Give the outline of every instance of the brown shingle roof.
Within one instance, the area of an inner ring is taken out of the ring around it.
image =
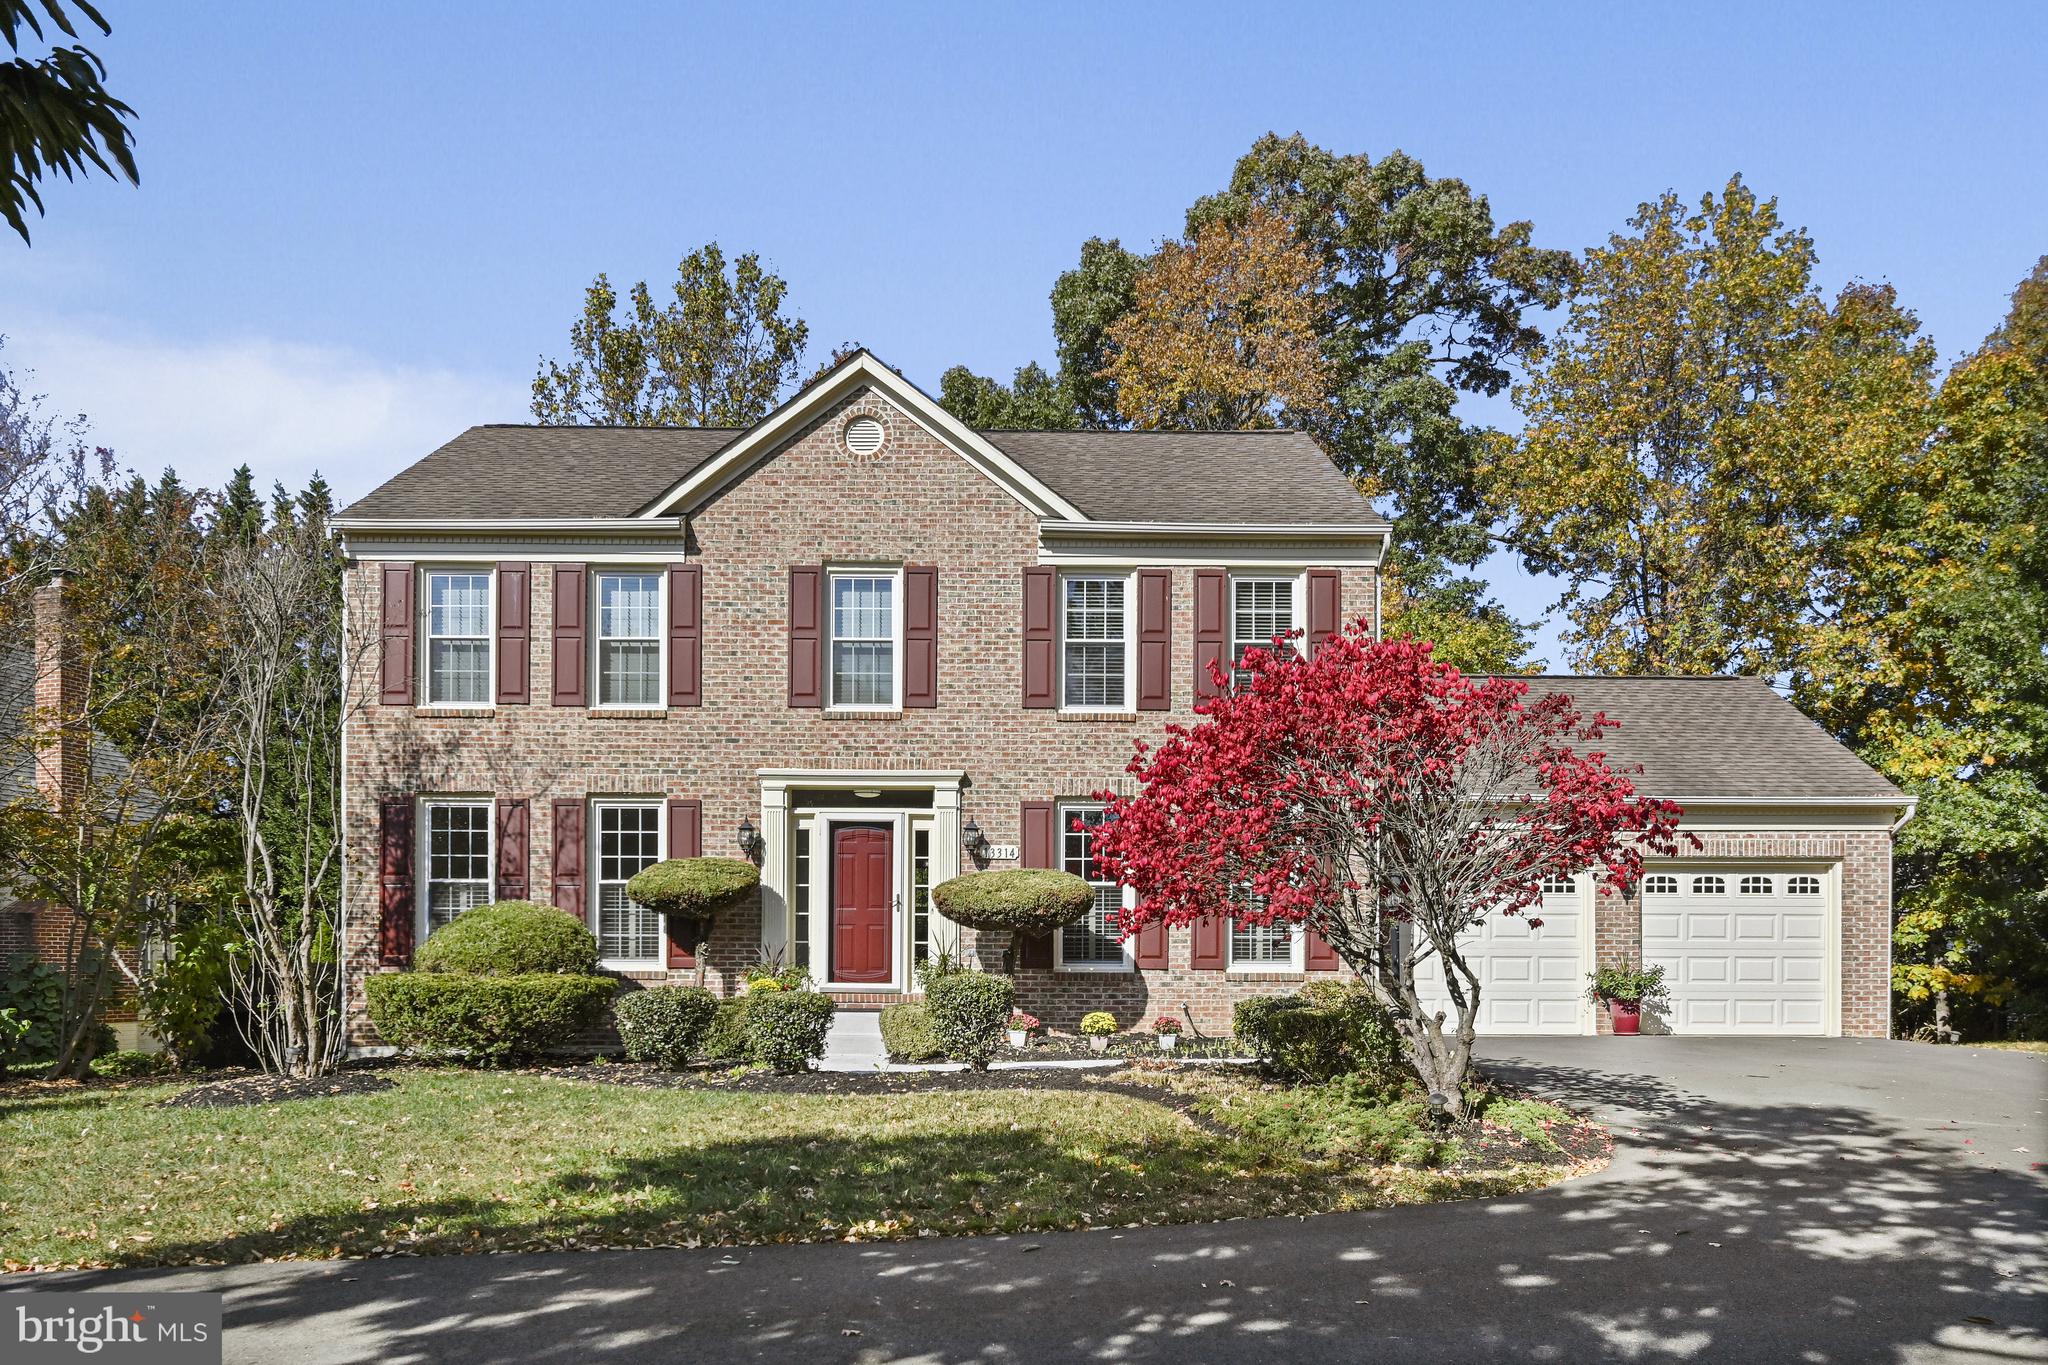
[[[1181,433],[993,431],[983,435],[1028,471],[1095,520],[1203,524],[1255,523],[1376,526],[1384,521],[1305,434],[1296,432]],[[479,520],[632,516],[742,433],[738,429],[489,425],[472,427],[345,509],[348,518]]]
[[[1534,694],[1565,693],[1585,715],[1600,712],[1621,724],[1595,744],[1615,765],[1642,766],[1641,789],[1654,796],[1681,800],[1823,801],[1904,798],[1895,786],[1845,748],[1759,678],[1748,676],[1690,678],[1656,677],[1541,676],[1524,678]]]

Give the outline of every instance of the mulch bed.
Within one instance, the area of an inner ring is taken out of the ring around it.
[[[1036,1037],[1028,1048],[1021,1050],[1003,1048],[997,1060],[1097,1059],[1138,1058],[1165,1061],[1193,1058],[1241,1058],[1249,1055],[1229,1038],[1204,1038],[1184,1033],[1173,1052],[1161,1052],[1153,1034],[1113,1034],[1104,1053],[1095,1053],[1086,1038],[1068,1034],[1049,1034]]]
[[[374,1071],[345,1070],[325,1077],[301,1079],[252,1074],[209,1082],[190,1087],[162,1102],[164,1107],[216,1109],[276,1104],[296,1100],[374,1093],[395,1088],[396,1082],[387,1074]]]

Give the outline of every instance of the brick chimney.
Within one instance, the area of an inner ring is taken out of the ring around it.
[[[34,723],[42,737],[37,751],[35,779],[37,789],[54,808],[74,803],[85,791],[90,753],[89,731],[81,719],[85,708],[84,666],[69,631],[69,573],[59,570],[49,583],[36,591],[33,601],[35,675],[34,690]]]

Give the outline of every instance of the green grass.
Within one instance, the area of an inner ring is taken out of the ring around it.
[[[631,1089],[532,1074],[401,1070],[395,1091],[226,1110],[160,1108],[179,1083],[0,1088],[0,1261],[6,1268],[231,1262],[273,1258],[573,1247],[839,1240],[1185,1221],[1369,1207],[1524,1189],[1559,1178],[1560,1171],[1536,1168],[1463,1177],[1358,1164],[1369,1145],[1315,1157],[1273,1145],[1291,1131],[1278,1122],[1235,1136],[1210,1133],[1169,1108],[1126,1095],[1062,1091],[927,1092],[868,1096]]]
[[[1999,1050],[2017,1051],[2040,1054],[2048,1054],[2048,1041],[2036,1040],[2014,1040],[2010,1041],[1993,1041],[1968,1044],[1976,1047]]]

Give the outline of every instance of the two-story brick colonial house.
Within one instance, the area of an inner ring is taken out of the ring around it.
[[[1120,939],[1113,920],[1124,892],[1102,884],[1093,918],[1045,939],[978,943],[935,912],[928,888],[972,866],[1049,865],[1092,877],[1086,829],[1096,791],[1121,785],[1133,740],[1192,719],[1212,662],[1291,629],[1313,641],[1355,618],[1377,625],[1386,522],[1301,433],[975,432],[863,352],[747,430],[479,426],[421,460],[346,511],[351,610],[376,619],[381,636],[369,701],[346,733],[349,950],[357,975],[405,965],[417,940],[463,909],[498,897],[545,899],[588,920],[610,969],[642,979],[697,973],[691,950],[624,895],[626,879],[662,856],[747,852],[763,867],[759,906],[719,920],[702,967],[721,990],[762,957],[801,963],[847,1007],[876,1006],[915,990],[914,962],[940,947],[1011,960],[1023,1007],[1069,1027],[1085,1009],[1110,1009],[1127,1027],[1184,1010],[1204,1028],[1226,1028],[1231,1001],[1338,968],[1327,948],[1300,932],[1212,925]],[[1519,920],[1486,934],[1487,1027],[1502,1031],[1593,1031],[1583,978],[1594,962],[1641,955],[1673,964],[1675,1030],[1883,1034],[1887,1027],[1890,832],[1908,801],[1754,679],[1548,680],[1623,722],[1614,756],[1643,764],[1648,788],[1683,802],[1704,850],[1662,866],[1626,900],[1583,879],[1556,887],[1535,933]]]

